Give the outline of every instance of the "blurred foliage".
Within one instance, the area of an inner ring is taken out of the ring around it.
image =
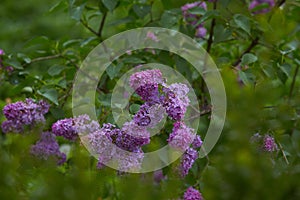
[[[226,89],[228,106],[225,128],[215,148],[206,158],[197,160],[188,176],[182,181],[173,175],[172,166],[163,169],[168,178],[159,184],[153,183],[152,173],[144,174],[128,174],[118,175],[114,170],[108,169],[96,170],[96,161],[80,143],[59,142],[71,149],[68,155],[68,162],[63,166],[56,167],[53,161],[41,161],[31,157],[29,153],[30,145],[36,141],[38,132],[26,135],[1,134],[0,145],[0,199],[108,199],[174,199],[182,196],[184,190],[192,185],[201,190],[205,199],[300,199],[300,125],[299,121],[300,111],[300,52],[300,0],[288,0],[280,7],[276,7],[266,14],[252,15],[248,10],[248,0],[218,0],[216,9],[208,2],[208,11],[193,10],[202,14],[201,21],[210,34],[212,21],[215,22],[213,35],[208,34],[204,39],[194,39],[206,49],[211,45],[210,54],[221,71]],[[2,58],[4,66],[11,66],[15,69],[10,73],[0,70],[0,109],[6,104],[29,97],[37,99],[45,98],[52,104],[45,129],[49,129],[56,120],[71,116],[71,95],[73,79],[82,61],[95,46],[108,37],[126,30],[145,26],[170,28],[194,37],[195,29],[184,22],[180,7],[191,1],[165,0],[62,0],[49,1],[26,0],[19,3],[14,1],[2,0],[0,8],[1,17],[0,46],[6,53]],[[99,122],[113,122],[110,106],[111,93],[117,81],[126,71],[139,64],[154,62],[165,64],[174,68],[183,74],[190,82],[199,98],[208,100],[201,102],[200,108],[208,108],[209,98],[206,89],[201,86],[202,80],[189,63],[179,57],[168,52],[156,50],[154,55],[151,51],[140,50],[121,57],[108,68],[99,83],[96,104]],[[272,134],[280,148],[276,155],[260,152],[249,142],[252,135],[258,132],[265,134]],[[199,132],[203,139],[210,120],[209,115],[202,115]],[[5,120],[1,112],[0,122]],[[131,113],[137,108],[131,107]]]

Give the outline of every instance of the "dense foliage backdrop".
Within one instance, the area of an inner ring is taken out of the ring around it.
[[[51,130],[52,124],[61,119],[72,117],[71,103],[72,85],[75,74],[83,60],[94,47],[107,38],[123,31],[140,27],[162,27],[177,30],[195,39],[212,56],[222,75],[227,95],[227,114],[225,126],[220,139],[211,153],[205,158],[196,160],[188,175],[183,179],[174,174],[173,165],[163,169],[164,180],[157,182],[153,179],[153,173],[141,174],[121,174],[110,168],[96,169],[97,162],[80,143],[57,137],[61,151],[66,153],[66,163],[57,166],[53,159],[41,160],[30,155],[30,148],[38,139],[41,128],[27,129],[22,134],[1,132],[0,145],[0,199],[129,199],[173,199],[182,198],[187,188],[192,186],[201,192],[204,199],[300,199],[300,80],[299,76],[300,56],[300,0],[278,0],[273,4],[264,3],[252,9],[250,0],[226,0],[206,1],[207,9],[200,6],[192,7],[186,15],[180,8],[191,1],[183,0],[43,0],[25,0],[21,2],[2,0],[0,8],[1,17],[0,22],[0,74],[0,108],[17,101],[23,101],[27,98],[47,101],[50,105],[50,110],[45,116],[44,130]],[[113,122],[110,104],[111,94],[117,80],[128,70],[140,64],[155,62],[171,66],[187,78],[193,87],[200,102],[201,116],[198,133],[203,139],[210,120],[210,100],[205,84],[189,63],[178,56],[165,51],[136,51],[120,58],[106,70],[98,86],[96,99],[98,120],[100,124]],[[267,136],[274,140],[274,149],[265,149],[266,142],[259,139]],[[196,19],[196,24],[190,22],[187,15]],[[132,114],[136,112],[135,104],[129,109]],[[1,112],[0,123],[7,119]]]

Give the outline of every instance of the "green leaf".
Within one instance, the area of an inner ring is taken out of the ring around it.
[[[177,24],[177,23],[179,19],[179,15],[175,12],[169,11],[165,11],[162,16],[160,22],[162,26],[166,28],[170,28],[176,24]]]
[[[11,60],[9,61],[4,62],[6,63],[6,64],[11,66],[16,69],[24,69],[20,62],[16,60]]]
[[[228,40],[232,33],[231,30],[230,30],[226,28],[222,25],[219,24],[215,26],[214,37],[214,42],[220,42]]]
[[[149,14],[151,10],[151,6],[148,5],[136,4],[134,5],[133,6],[133,10],[140,18],[144,18],[147,14]]]
[[[37,93],[46,98],[52,102],[56,105],[58,105],[58,95],[57,91],[53,88],[47,88],[43,89],[42,87],[42,89],[37,91]]]
[[[31,61],[31,59],[29,57],[22,53],[18,53],[17,56],[17,57],[21,59],[26,63],[30,63]]]
[[[253,63],[257,61],[257,57],[253,54],[249,53],[245,53],[247,54],[244,54],[241,60],[241,64],[243,65],[247,65]]]
[[[250,30],[251,28],[249,18],[245,16],[240,14],[236,14],[235,16],[234,14],[234,20],[235,22],[238,26],[240,28],[246,32],[250,35]]]
[[[112,64],[108,67],[106,68],[106,72],[110,78],[111,80],[115,78],[118,74],[123,64],[121,63],[117,65]]]
[[[71,18],[77,20],[75,21],[80,21],[82,12],[84,8],[85,4],[80,5],[82,6],[72,7],[70,10],[70,12]]]
[[[196,15],[205,15],[206,11],[204,8],[200,7],[195,7],[190,9],[189,8],[188,13]]]
[[[47,71],[50,76],[55,76],[60,74],[65,68],[65,66],[58,65],[54,65],[52,66],[47,70],[49,71]]]
[[[111,12],[115,9],[119,1],[120,0],[102,0],[102,2],[107,9]]]
[[[133,104],[129,107],[130,113],[134,114],[138,112],[140,108],[140,105],[136,104]]]
[[[282,72],[288,77],[289,77],[292,69],[291,65],[287,63],[285,63],[281,65],[278,64],[279,70],[280,68]]]

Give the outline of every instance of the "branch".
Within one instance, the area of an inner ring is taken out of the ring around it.
[[[47,56],[35,58],[30,61],[30,63],[25,63],[21,66],[25,66],[32,63],[42,61],[54,59],[59,58],[62,56],[60,54],[56,54],[56,55]]]
[[[216,24],[216,20],[217,19],[213,18],[211,23],[209,37],[206,51],[208,52],[206,53],[210,53],[211,47],[213,42],[214,28]],[[217,1],[214,1],[213,6],[213,10],[216,10],[217,8]]]
[[[98,33],[94,30],[85,22],[81,19],[80,20],[81,24],[85,27],[91,32],[97,36],[98,36]]]
[[[216,24],[216,20],[214,17],[211,22],[210,30],[209,35],[208,41],[207,42],[206,55],[205,60],[204,67],[203,71],[205,71],[206,66],[208,57],[207,57],[210,52],[212,45],[213,42],[214,28]],[[204,104],[208,103],[206,102],[206,98],[204,97],[205,87],[205,82],[203,77],[201,81],[201,87],[200,85],[202,93],[201,96],[203,103]],[[217,8],[217,1],[214,1],[213,4],[213,10],[216,10]]]
[[[104,26],[107,15],[107,13],[106,11],[103,15],[102,19],[100,23],[99,29],[97,35],[98,37],[102,38],[102,33]]]
[[[238,66],[238,65],[241,61],[242,57],[247,53],[248,53],[257,45],[259,41],[259,37],[257,37],[253,40],[252,40],[251,44],[249,46],[239,57],[235,62],[233,62],[232,66],[236,66],[234,67]]]
[[[292,96],[293,91],[295,86],[296,79],[299,69],[300,65],[297,65],[295,72],[293,76],[292,82],[291,85],[288,100],[289,98],[289,102]]]
[[[276,6],[279,7],[284,4],[286,0],[281,0],[277,2]]]

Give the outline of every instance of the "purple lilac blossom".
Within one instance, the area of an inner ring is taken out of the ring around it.
[[[196,29],[195,37],[200,38],[204,38],[207,32],[207,29],[201,25],[202,26],[199,25]]]
[[[48,158],[53,157],[57,160],[57,164],[59,165],[63,164],[66,160],[66,155],[59,150],[59,146],[56,140],[55,135],[50,132],[43,132],[40,139],[36,144],[31,147],[31,154],[45,160],[50,159]]]
[[[31,99],[26,99],[24,102],[20,101],[10,104],[6,105],[3,109],[4,114],[7,119],[7,121],[3,122],[2,125],[2,129],[4,133],[10,132],[14,132],[19,133],[23,132],[24,128],[25,125],[30,126],[34,126],[39,123],[44,123],[45,121],[44,115],[48,112],[50,105],[44,101],[42,100],[36,103]]]
[[[140,148],[139,150],[133,153],[132,152],[122,151],[118,151],[117,157],[118,163],[118,170],[122,172],[131,171],[138,169],[142,168],[141,167],[144,156],[144,154],[142,150]]]
[[[134,115],[133,120],[137,125],[142,126],[146,126],[152,128],[154,127],[163,119],[165,112],[164,108],[159,104],[150,105],[150,104],[146,102],[146,103],[141,106],[139,111]]]
[[[164,94],[165,92],[165,97],[163,101],[163,105],[166,109],[166,113],[174,120],[180,120],[183,118],[190,101],[187,95],[189,91],[189,88],[184,84],[178,83],[174,83],[176,84],[172,84],[169,86],[165,86],[163,89]]]
[[[80,135],[85,135],[94,132],[100,128],[99,122],[91,120],[90,119],[88,115],[81,115],[73,118],[68,118],[60,120],[59,120],[52,125],[52,131],[55,135],[60,136],[62,136],[67,139],[73,141],[77,139],[79,134]]]
[[[194,139],[194,140],[192,144],[192,147],[195,149],[201,147],[201,146],[203,142],[201,139],[202,138],[198,135],[197,134],[195,138]]]
[[[181,177],[185,177],[188,173],[193,164],[198,157],[198,152],[192,148],[188,148],[184,154],[183,155],[181,159],[180,169],[179,167]]]
[[[145,84],[136,89],[136,92],[142,99],[143,100],[152,104],[159,103],[160,101],[160,97],[158,88],[158,84],[156,83],[152,83],[154,84]]]
[[[185,191],[184,196],[184,200],[203,200],[203,198],[200,192],[192,187],[190,187]]]
[[[0,49],[0,55],[4,55],[5,53],[3,49]]]
[[[200,7],[204,9],[205,10],[207,10],[207,6],[205,2],[203,1],[197,1],[199,2],[190,3],[186,4],[183,6],[181,8],[183,15],[184,19],[190,24],[192,25],[196,25],[198,20],[199,20],[199,16],[198,15],[189,13],[189,10],[196,7]]]
[[[263,4],[268,4],[268,7],[267,8],[263,8],[259,10],[254,11],[251,13],[256,14],[261,14],[269,12],[275,5],[275,1],[273,0],[253,0],[249,5],[249,9],[250,11]]]
[[[265,135],[265,136],[263,140],[263,150],[265,150],[267,152],[273,152],[278,150],[278,147],[276,143],[274,138],[273,137],[269,135]]]
[[[154,181],[155,183],[159,183],[165,179],[166,179],[166,176],[164,176],[163,172],[160,168],[160,170],[154,171],[153,176]]]
[[[142,86],[143,86],[147,84],[152,84],[156,83],[157,84],[161,84],[163,83],[163,79],[161,71],[157,69],[153,69],[155,70],[147,70],[135,73],[130,76],[130,86],[135,90]]]
[[[193,141],[194,137],[195,137],[194,130],[188,127],[182,122],[175,122],[172,132],[167,140],[169,144],[171,147],[181,151],[184,152],[189,146]],[[178,127],[178,123],[180,123],[180,127]]]

